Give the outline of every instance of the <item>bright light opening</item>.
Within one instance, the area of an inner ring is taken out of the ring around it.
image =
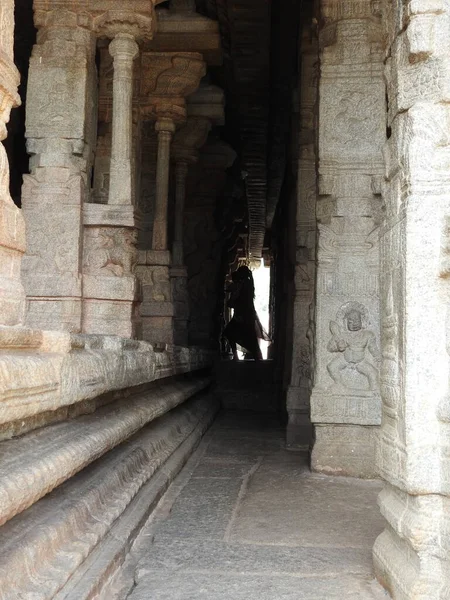
[[[270,287],[270,268],[264,266],[264,259],[261,259],[261,265],[253,271],[253,276],[255,287],[255,308],[264,330],[269,333],[269,309]],[[263,359],[267,359],[268,349],[270,342],[262,340],[259,340],[262,353]]]

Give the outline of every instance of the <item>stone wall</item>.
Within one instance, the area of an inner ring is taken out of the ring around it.
[[[382,30],[379,3],[366,0],[324,0],[321,4],[322,27],[320,32],[321,66],[319,101],[319,196],[317,204],[318,234],[315,335],[316,344],[314,386],[311,401],[311,418],[316,427],[312,463],[316,471],[370,477],[375,476],[375,450],[378,428],[381,422],[381,403],[379,385],[380,344],[379,327],[379,226],[382,215],[381,189],[382,165],[382,149],[385,138],[385,87],[383,78]]]
[[[386,168],[386,184],[384,192],[386,219],[381,231],[381,279],[382,343],[381,389],[383,404],[383,420],[378,467],[386,483],[379,501],[386,523],[386,529],[376,542],[374,553],[377,576],[397,600],[436,600],[450,597],[450,551],[449,522],[450,506],[449,437],[450,410],[449,391],[450,289],[449,285],[450,145],[450,90],[448,85],[450,68],[450,2],[437,0],[428,2],[383,2],[386,49],[386,76],[388,96],[388,130],[390,136],[385,148]]]

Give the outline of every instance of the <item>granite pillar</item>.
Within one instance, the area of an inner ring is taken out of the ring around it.
[[[386,133],[385,125],[386,111],[382,47],[383,39],[379,3],[366,0],[347,2],[340,0],[322,0],[322,27],[320,32],[321,60],[319,102],[319,195],[317,203],[318,235],[314,388],[311,397],[311,419],[315,426],[315,443],[312,455],[312,469],[326,473],[370,477],[376,476],[375,457],[377,434],[381,421],[381,403],[379,381],[380,354],[379,311],[379,225],[382,217],[381,182],[383,169],[382,149]]]
[[[386,179],[384,194],[386,217],[381,232],[381,328],[382,346],[381,387],[383,415],[378,463],[379,472],[386,482],[378,502],[387,525],[374,546],[375,570],[378,578],[396,600],[443,600],[449,596],[450,583],[450,224],[450,91],[448,75],[450,71],[450,8],[447,2],[410,2],[394,7],[385,1],[383,6],[385,30],[387,34],[386,69],[389,138],[385,147]]]
[[[36,12],[36,25],[39,29],[37,41],[31,57],[28,84],[26,126],[27,147],[30,154],[30,174],[24,176],[22,203],[27,230],[27,251],[23,261],[22,276],[28,300],[27,324],[36,328],[55,329],[77,332],[81,331],[82,311],[82,285],[81,268],[82,246],[82,208],[90,186],[90,173],[95,131],[95,37],[92,32],[79,26],[77,14],[56,8],[53,12]]]
[[[139,52],[134,36],[128,33],[117,33],[109,45],[109,51],[113,59],[112,131],[108,197],[107,205],[90,203],[85,205],[84,218],[83,290],[83,332],[109,334],[131,337],[135,335],[135,307],[138,291],[134,268],[137,260],[135,223],[133,189],[134,184],[132,132],[133,63]]]
[[[21,211],[16,207],[11,198],[9,188],[9,164],[2,142],[7,136],[6,124],[9,120],[10,110],[21,102],[17,92],[20,76],[14,64],[13,58],[14,18],[14,0],[6,0],[1,3],[0,10],[0,180],[0,325],[12,326],[22,323],[24,317],[25,301],[25,295],[20,276],[20,270],[22,257],[25,250],[25,230],[23,217]]]

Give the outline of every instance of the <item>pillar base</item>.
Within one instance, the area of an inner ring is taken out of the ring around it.
[[[188,346],[189,312],[188,279],[187,267],[183,266],[175,266],[170,269],[171,287],[174,310],[174,344],[182,346]]]
[[[375,465],[376,459],[376,449],[379,432],[379,426],[344,425],[343,424],[315,425],[315,441],[312,453],[311,466],[313,471],[331,475],[338,475],[370,479],[379,476]]]
[[[295,386],[290,385],[287,391],[287,399],[286,406],[288,414],[288,422],[286,430],[286,445],[288,449],[295,450],[302,450],[307,449],[311,446],[313,437],[313,431],[310,416],[309,401],[310,391],[309,387]]]
[[[136,268],[136,273],[141,282],[143,299],[140,309],[140,315],[142,322],[142,335],[144,340],[151,343],[166,344],[174,344],[173,322],[174,312],[170,279],[170,251],[161,251],[149,250],[139,252],[138,266]]]
[[[450,580],[445,558],[445,553],[449,546],[448,534],[442,535],[441,525],[443,516],[450,512],[450,500],[444,496],[436,494],[412,495],[385,482],[385,486],[379,497],[379,504],[383,515],[387,521],[387,526],[383,533],[377,538],[373,551],[375,573],[379,581],[396,600],[436,600],[445,597],[445,590],[449,590]]]
[[[33,297],[27,297],[26,326],[33,329],[52,330],[56,330],[74,333],[81,333],[81,324],[82,303],[81,298]]]

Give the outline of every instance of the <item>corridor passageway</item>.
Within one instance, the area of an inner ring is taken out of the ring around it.
[[[0,600],[381,600],[450,600],[450,0],[0,0]],[[264,362],[256,339],[268,343]]]
[[[306,454],[285,451],[284,432],[273,417],[246,413],[222,412],[168,492],[139,536],[126,564],[108,593],[115,593],[117,600],[285,600],[381,600],[389,597],[373,579],[371,550],[376,537],[383,530],[383,522],[376,505],[376,498],[381,486],[379,482],[312,474],[308,468]]]

